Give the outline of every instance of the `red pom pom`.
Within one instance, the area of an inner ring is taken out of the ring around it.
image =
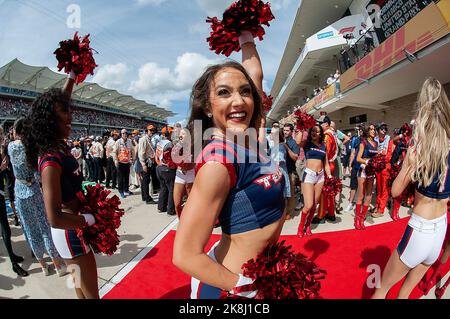
[[[263,93],[263,98],[262,96],[263,104],[263,109],[265,114],[269,113],[269,112],[271,109],[273,102],[273,98],[270,94],[268,97],[264,91]]]
[[[78,35],[77,31],[72,39],[66,40],[60,42],[60,47],[54,51],[54,53],[58,61],[57,67],[60,72],[64,67],[64,72],[68,74],[72,71],[77,75],[76,84],[82,83],[89,74],[94,75],[93,71],[97,66],[93,57],[93,50],[90,46],[89,34],[82,39]]]
[[[86,243],[89,244],[95,253],[103,253],[111,256],[117,249],[119,242],[119,235],[116,233],[121,224],[121,218],[124,214],[124,210],[119,208],[120,202],[119,198],[116,195],[110,198],[106,197],[111,193],[98,183],[96,186],[87,186],[86,194],[79,192],[77,196],[81,202],[81,213],[92,213],[96,221],[94,225],[77,230],[78,237],[83,238]]]
[[[253,284],[247,285],[233,289],[238,292],[251,291],[258,290],[255,299],[311,299],[320,298],[320,291],[321,285],[319,281],[325,277],[326,271],[319,268],[316,264],[301,253],[295,253],[291,250],[291,246],[284,246],[285,241],[266,247],[256,258],[250,260],[242,266],[244,276],[248,277],[254,280]],[[239,296],[233,295],[223,292],[221,298],[240,298]]]
[[[300,110],[295,110],[294,115],[296,118],[296,128],[301,131],[305,131],[315,126],[316,125],[316,121],[313,116],[310,115]]]
[[[325,181],[322,190],[322,192],[327,195],[334,196],[342,192],[342,182],[339,178],[333,177],[330,178],[326,177],[325,176]]]
[[[269,3],[265,3],[260,0],[239,0],[231,5],[224,13],[222,21],[215,17],[212,18],[208,17],[206,22],[211,24],[212,31],[207,39],[210,46],[210,50],[215,51],[216,54],[223,54],[228,57],[234,51],[238,52],[240,50],[239,37],[242,31],[248,31],[252,33],[253,37],[258,37],[261,41],[265,33],[264,29],[262,25],[270,26],[269,22],[274,19]]]
[[[369,176],[373,176],[377,173],[379,173],[382,171],[386,168],[386,156],[382,154],[378,154],[373,157],[374,158],[369,159],[369,161],[365,169],[366,175]]]
[[[404,123],[400,129],[400,132],[406,137],[411,137],[412,135],[412,129],[408,123]]]
[[[387,183],[389,188],[391,188],[393,184],[394,181],[398,175],[401,169],[401,165],[399,164],[396,164],[392,165],[390,170],[389,172],[390,174]]]

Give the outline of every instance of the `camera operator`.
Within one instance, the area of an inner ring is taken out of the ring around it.
[[[374,43],[372,33],[376,32],[372,30],[371,31],[372,27],[369,27],[369,29],[365,23],[361,23],[362,30],[360,30],[360,35],[364,35],[365,39],[364,46],[365,54],[367,54],[371,52],[374,48]]]

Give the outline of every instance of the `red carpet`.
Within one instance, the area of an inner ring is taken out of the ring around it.
[[[395,249],[402,236],[409,218],[405,218],[400,221],[367,227],[366,231],[350,230],[317,234],[301,240],[294,236],[282,236],[286,243],[292,245],[295,251],[301,252],[316,262],[319,266],[327,271],[326,279],[322,281],[321,296],[326,299],[353,299],[370,298],[374,290],[367,287],[366,281],[373,271],[367,270],[369,265],[378,264],[383,270],[390,256],[392,250]],[[178,270],[171,262],[175,231],[170,231],[128,275],[108,293],[103,298],[108,299],[121,299],[125,298],[140,299],[182,299],[189,298],[190,290],[190,277]],[[401,283],[398,283],[391,291],[387,297],[393,298],[397,296]],[[415,299],[424,295],[417,287],[409,297]],[[210,240],[207,249],[219,239],[219,235],[213,235]],[[450,263],[446,263],[445,274],[450,270]]]

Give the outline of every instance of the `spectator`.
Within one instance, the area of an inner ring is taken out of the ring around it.
[[[158,212],[163,213],[167,212],[168,215],[174,215],[176,214],[173,195],[175,178],[176,176],[176,166],[171,158],[171,154],[173,145],[170,139],[170,134],[167,129],[165,133],[164,139],[158,142],[156,149],[155,158],[157,165],[157,172],[161,185],[159,196],[158,205]]]
[[[374,43],[372,33],[374,33],[374,31],[373,31],[371,26],[369,29],[365,23],[361,23],[362,30],[360,30],[360,34],[363,35],[364,35],[365,40],[364,45],[365,55],[372,51],[374,48]]]
[[[156,203],[153,199],[149,191],[149,185],[151,181],[152,172],[152,168],[155,164],[155,150],[152,146],[151,140],[155,129],[154,125],[149,125],[146,129],[146,134],[139,139],[139,143],[138,148],[139,148],[137,162],[139,162],[142,168],[141,190],[142,200],[148,204],[154,204]]]
[[[333,74],[329,74],[331,75],[328,77],[326,82],[327,86],[328,86],[335,82],[335,79]]]
[[[296,203],[295,191],[296,177],[297,179],[295,163],[297,160],[300,153],[300,150],[295,140],[293,139],[294,127],[292,124],[287,124],[289,125],[284,126],[283,130],[285,138],[285,145],[287,152],[286,162],[287,170],[289,176],[289,180],[291,193],[291,197],[288,198],[287,205],[287,210],[286,219],[290,220],[293,216]]]
[[[122,129],[121,133],[121,137],[114,145],[112,154],[116,167],[118,171],[118,188],[121,199],[133,194],[129,190],[129,185],[130,167],[134,160],[134,148],[130,138],[128,138],[128,132],[126,129]]]

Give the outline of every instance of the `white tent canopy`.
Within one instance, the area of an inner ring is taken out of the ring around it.
[[[95,83],[84,82],[75,87],[72,96],[73,99],[81,101],[100,105],[119,110],[122,112],[138,114],[143,117],[153,117],[164,120],[168,117],[176,115],[175,113],[148,103],[142,100],[138,100],[129,95],[124,95],[115,90],[106,89]],[[22,63],[17,58],[0,68],[0,85],[3,85],[32,91],[40,93],[51,88],[63,86],[67,76],[53,71],[46,67],[40,67],[32,66]]]

